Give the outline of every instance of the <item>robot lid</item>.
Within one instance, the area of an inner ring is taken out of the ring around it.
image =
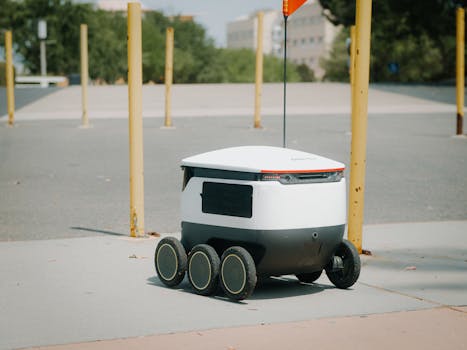
[[[335,172],[342,172],[345,168],[344,164],[330,159],[313,154],[295,150],[283,148],[267,146],[244,146],[221,149],[189,157],[182,160],[182,167],[186,167],[215,169],[231,171],[257,173],[312,173]]]

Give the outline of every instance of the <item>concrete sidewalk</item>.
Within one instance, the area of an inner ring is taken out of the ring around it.
[[[420,349],[427,350],[454,349],[458,350],[467,349],[465,330],[467,326],[467,308],[443,308],[373,315],[366,315],[338,318],[331,318],[281,324],[270,324],[171,334],[167,334],[116,340],[82,343],[35,348],[33,349],[68,350],[138,349],[142,350],[167,349],[215,350],[255,350],[259,349],[280,350],[291,348],[296,349],[309,349],[332,350],[344,348],[351,350],[367,350]]]
[[[203,84],[191,85],[175,84],[172,89],[172,118],[193,117],[252,116],[254,109],[254,84]],[[348,84],[338,83],[288,83],[288,115],[307,115],[350,114],[350,90]],[[445,90],[450,90],[455,96],[455,89],[441,88],[422,89],[418,97],[386,90],[381,86],[370,86],[369,95],[369,114],[453,113],[457,110],[455,104],[444,96],[449,94]],[[32,120],[81,119],[81,86],[72,86],[55,92],[18,110],[16,115],[17,121]],[[89,116],[90,120],[106,118],[128,118],[128,86],[89,86]],[[165,90],[164,85],[144,85],[143,90],[143,117],[164,117]],[[262,98],[262,116],[280,116],[283,112],[283,85],[276,83],[264,84]],[[415,85],[411,90],[418,90]]]
[[[351,290],[339,290],[333,287],[324,274],[315,284],[301,284],[292,276],[269,279],[258,286],[251,298],[239,303],[231,303],[221,293],[211,299],[193,294],[186,279],[178,289],[169,289],[161,285],[155,275],[152,258],[157,239],[132,239],[125,237],[94,237],[74,239],[0,243],[0,311],[0,349],[85,342],[214,329],[294,322],[419,310],[436,309],[442,320],[449,320],[450,328],[442,328],[443,332],[452,331],[454,336],[444,340],[445,349],[459,349],[466,345],[467,335],[456,330],[467,325],[467,292],[467,221],[408,224],[368,225],[364,231],[364,247],[374,252],[372,257],[363,256],[362,276]],[[315,327],[339,320],[298,324],[298,348],[307,348],[300,339],[309,340],[310,332],[319,332]],[[391,328],[405,333],[405,339],[416,340],[425,322],[415,327]],[[370,336],[384,343],[388,328],[375,328]],[[238,344],[218,343],[205,348],[224,348]],[[427,326],[427,332],[442,321],[431,320]],[[384,322],[397,322],[397,317],[392,315]],[[96,343],[95,348],[106,348],[104,343]],[[232,332],[243,338],[241,329]],[[251,328],[245,328],[243,332],[252,333]],[[203,338],[199,337],[198,342],[203,345]],[[284,325],[286,330],[294,325]],[[402,320],[408,315],[402,312]],[[459,311],[447,312],[454,308]]]

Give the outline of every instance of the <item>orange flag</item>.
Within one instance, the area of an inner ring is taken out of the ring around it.
[[[288,16],[287,17],[291,15],[301,6],[307,1],[305,0],[283,0],[283,12],[284,16]]]

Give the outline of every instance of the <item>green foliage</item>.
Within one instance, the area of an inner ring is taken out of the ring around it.
[[[297,73],[298,73],[300,77],[300,81],[305,82],[312,82],[316,80],[314,73],[315,72],[311,69],[305,64],[301,64],[297,66]]]
[[[0,7],[2,11],[0,18],[0,28],[13,28],[14,51],[23,58],[26,69],[32,74],[40,74],[40,43],[37,37],[37,24],[39,19],[45,19],[47,23],[47,66],[49,74],[66,75],[80,72],[80,23],[88,23],[89,74],[92,79],[99,79],[111,83],[120,78],[126,79],[127,71],[127,22],[125,14],[108,12],[94,9],[92,5],[75,3],[70,0],[0,0]],[[245,49],[236,50],[216,48],[203,27],[194,22],[184,21],[177,17],[170,19],[158,11],[144,13],[142,22],[143,78],[144,82],[152,81],[160,83],[164,82],[166,28],[170,26],[174,28],[174,83],[254,82],[255,74],[255,56],[253,51]],[[276,57],[264,56],[264,82],[282,82],[283,74],[283,61]],[[299,68],[288,61],[288,81],[313,80],[311,72],[304,67]]]
[[[264,57],[263,78],[264,82],[279,82],[283,81],[283,66],[284,60],[270,55]],[[299,71],[299,66],[287,60],[287,82],[294,82],[305,81],[307,80],[302,80]]]
[[[88,39],[89,61],[89,74],[92,79],[101,79],[111,83],[120,78],[126,79],[127,71],[127,43],[126,39],[127,33],[127,22],[125,17],[117,13],[110,13],[102,11],[93,11],[90,15],[87,21],[88,25]],[[79,50],[76,54],[76,65],[75,72],[79,71]],[[74,46],[78,45],[79,41],[77,41]]]
[[[255,79],[255,52],[249,49],[217,49],[218,53],[214,58],[211,65],[205,67],[200,73],[199,82],[214,82],[218,83],[233,82],[233,83],[248,82],[252,83]],[[263,82],[279,82],[283,80],[283,60],[273,56],[265,55],[263,61]],[[300,77],[297,71],[297,65],[287,62],[288,77],[287,81],[294,82],[300,81]]]
[[[375,80],[384,81],[414,82],[417,81],[429,81],[442,72],[443,66],[443,62],[441,50],[435,46],[434,42],[425,33],[416,38],[411,35],[403,39],[394,42],[387,46],[387,50],[379,51],[380,62],[396,62],[399,67],[398,73],[391,73],[388,67],[381,64],[375,66],[372,73]]]
[[[347,50],[346,44],[346,40],[349,35],[349,30],[342,30],[337,36],[334,41],[332,47],[329,57],[322,59],[320,63],[324,70],[325,70],[325,74],[322,80],[329,81],[349,81],[349,56]]]
[[[422,82],[444,80],[453,78],[455,73],[455,12],[456,2],[451,0],[444,1],[434,0],[413,0],[409,1],[391,0],[373,0],[372,5],[371,65],[371,80],[378,81]],[[354,24],[355,18],[355,2],[342,0],[319,0],[327,16],[334,24],[341,24],[347,27]],[[392,63],[396,63],[399,67],[399,71],[393,74],[387,67]],[[323,63],[326,67],[330,68],[331,62]],[[338,42],[343,42],[343,38],[336,38]],[[334,48],[342,44],[335,42]],[[326,76],[331,74],[327,71]]]

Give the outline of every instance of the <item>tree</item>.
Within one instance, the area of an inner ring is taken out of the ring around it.
[[[308,67],[309,66],[305,64],[301,64],[297,66],[297,73],[298,73],[300,77],[300,81],[305,82],[312,82],[316,80],[314,73],[314,71]]]
[[[0,19],[0,28],[13,28],[15,49],[22,57],[26,68],[32,74],[40,74],[39,41],[37,37],[37,24],[39,19],[45,19],[47,23],[47,66],[49,74],[65,75],[80,72],[80,23],[88,23],[89,71],[91,79],[98,79],[111,83],[120,78],[126,79],[127,71],[127,23],[125,15],[121,13],[113,13],[94,9],[91,5],[74,3],[70,0],[0,0],[2,15]],[[245,49],[237,50],[219,49],[214,46],[213,40],[208,37],[204,28],[196,22],[183,20],[179,17],[169,18],[160,12],[152,11],[144,14],[142,21],[142,39],[143,81],[163,82],[165,66],[165,46],[166,28],[170,26],[174,27],[174,82],[180,83],[215,82],[253,82],[255,73],[255,57],[253,51]],[[264,56],[264,82],[281,81],[283,61],[275,57]],[[293,81],[310,78],[310,73],[301,68],[302,78],[296,65],[288,62],[288,80]]]
[[[120,78],[126,79],[127,73],[127,23],[126,19],[122,14],[116,13],[110,13],[98,10],[90,13],[87,21],[88,26],[89,66],[89,74],[92,79],[101,79],[111,83]]]
[[[340,31],[334,40],[329,57],[321,59],[320,63],[325,71],[325,76],[324,74],[323,80],[328,81],[349,81],[349,56],[347,50],[346,44],[346,40],[349,36],[349,32],[345,27],[344,30]]]
[[[446,1],[432,0],[373,0],[373,5],[371,47],[371,80],[376,81],[434,81],[451,78],[454,74],[455,56],[455,12],[456,2],[450,0]],[[354,24],[355,18],[355,2],[342,0],[320,0],[326,16],[336,25],[341,24],[347,27]]]

